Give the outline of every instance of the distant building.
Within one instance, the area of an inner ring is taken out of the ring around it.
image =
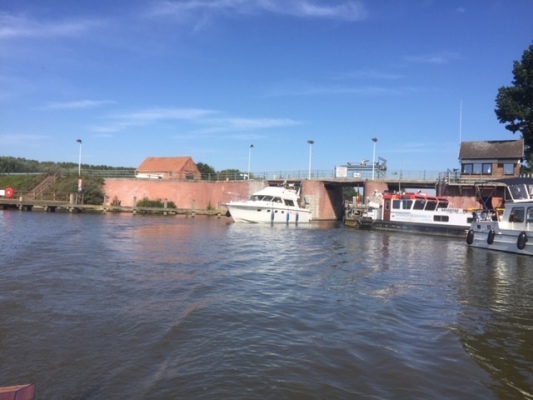
[[[201,173],[190,156],[185,156],[181,157],[147,157],[140,166],[136,169],[135,174],[136,178],[143,179],[182,179],[184,180],[201,179]]]
[[[461,176],[464,178],[472,177],[481,178],[501,178],[519,176],[520,172],[520,168],[524,155],[524,140],[502,140],[500,141],[483,141],[461,142],[459,154],[459,159],[461,166]]]

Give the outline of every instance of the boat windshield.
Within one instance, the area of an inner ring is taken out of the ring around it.
[[[253,195],[249,198],[253,201],[265,201],[267,202],[272,201],[272,196],[264,195]]]
[[[509,185],[508,188],[510,193],[513,200],[528,200],[532,198],[533,194],[533,185],[518,184],[516,185]]]

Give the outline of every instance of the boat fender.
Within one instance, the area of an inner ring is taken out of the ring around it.
[[[471,229],[470,229],[467,234],[466,239],[467,244],[471,245],[473,243],[474,237],[474,231]]]
[[[274,219],[274,210],[272,210],[271,213],[271,221],[275,220]]]
[[[288,223],[290,219],[290,214],[288,211],[286,214],[286,222]]]
[[[495,231],[492,229],[491,229],[488,234],[487,238],[487,242],[490,246],[494,241],[495,235]]]
[[[225,215],[227,216],[225,217],[231,217],[230,211],[228,209]]]
[[[299,218],[299,213],[296,213],[295,220],[295,222],[298,222]]]
[[[522,231],[518,236],[517,243],[517,248],[521,250],[525,248],[526,243],[528,242],[528,238],[526,232]]]

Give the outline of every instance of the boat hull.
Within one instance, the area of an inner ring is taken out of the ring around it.
[[[231,216],[235,222],[242,223],[309,223],[311,220],[311,214],[310,210],[298,208],[282,207],[275,208],[273,207],[259,207],[256,205],[233,203],[228,203],[226,206]]]
[[[372,223],[372,229],[403,232],[417,233],[441,236],[446,236],[464,238],[468,230],[468,226],[460,225],[442,225],[427,223],[401,222],[402,221],[389,221],[377,220]]]
[[[496,222],[475,222],[468,233],[466,239],[468,245],[472,247],[518,254],[533,256],[533,231],[529,230],[525,231],[521,231],[508,229],[500,229]]]

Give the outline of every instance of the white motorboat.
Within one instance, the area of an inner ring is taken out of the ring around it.
[[[504,209],[502,214],[490,210],[475,213],[474,219],[468,232],[466,240],[469,246],[533,256],[533,239],[533,226],[533,179],[527,178],[501,179],[506,185],[504,201]]]
[[[299,191],[292,188],[272,186],[268,186],[259,191],[252,194],[248,200],[242,201],[232,201],[225,204],[229,214],[235,222],[260,223],[308,223],[312,219],[310,210],[300,206],[300,200]]]

